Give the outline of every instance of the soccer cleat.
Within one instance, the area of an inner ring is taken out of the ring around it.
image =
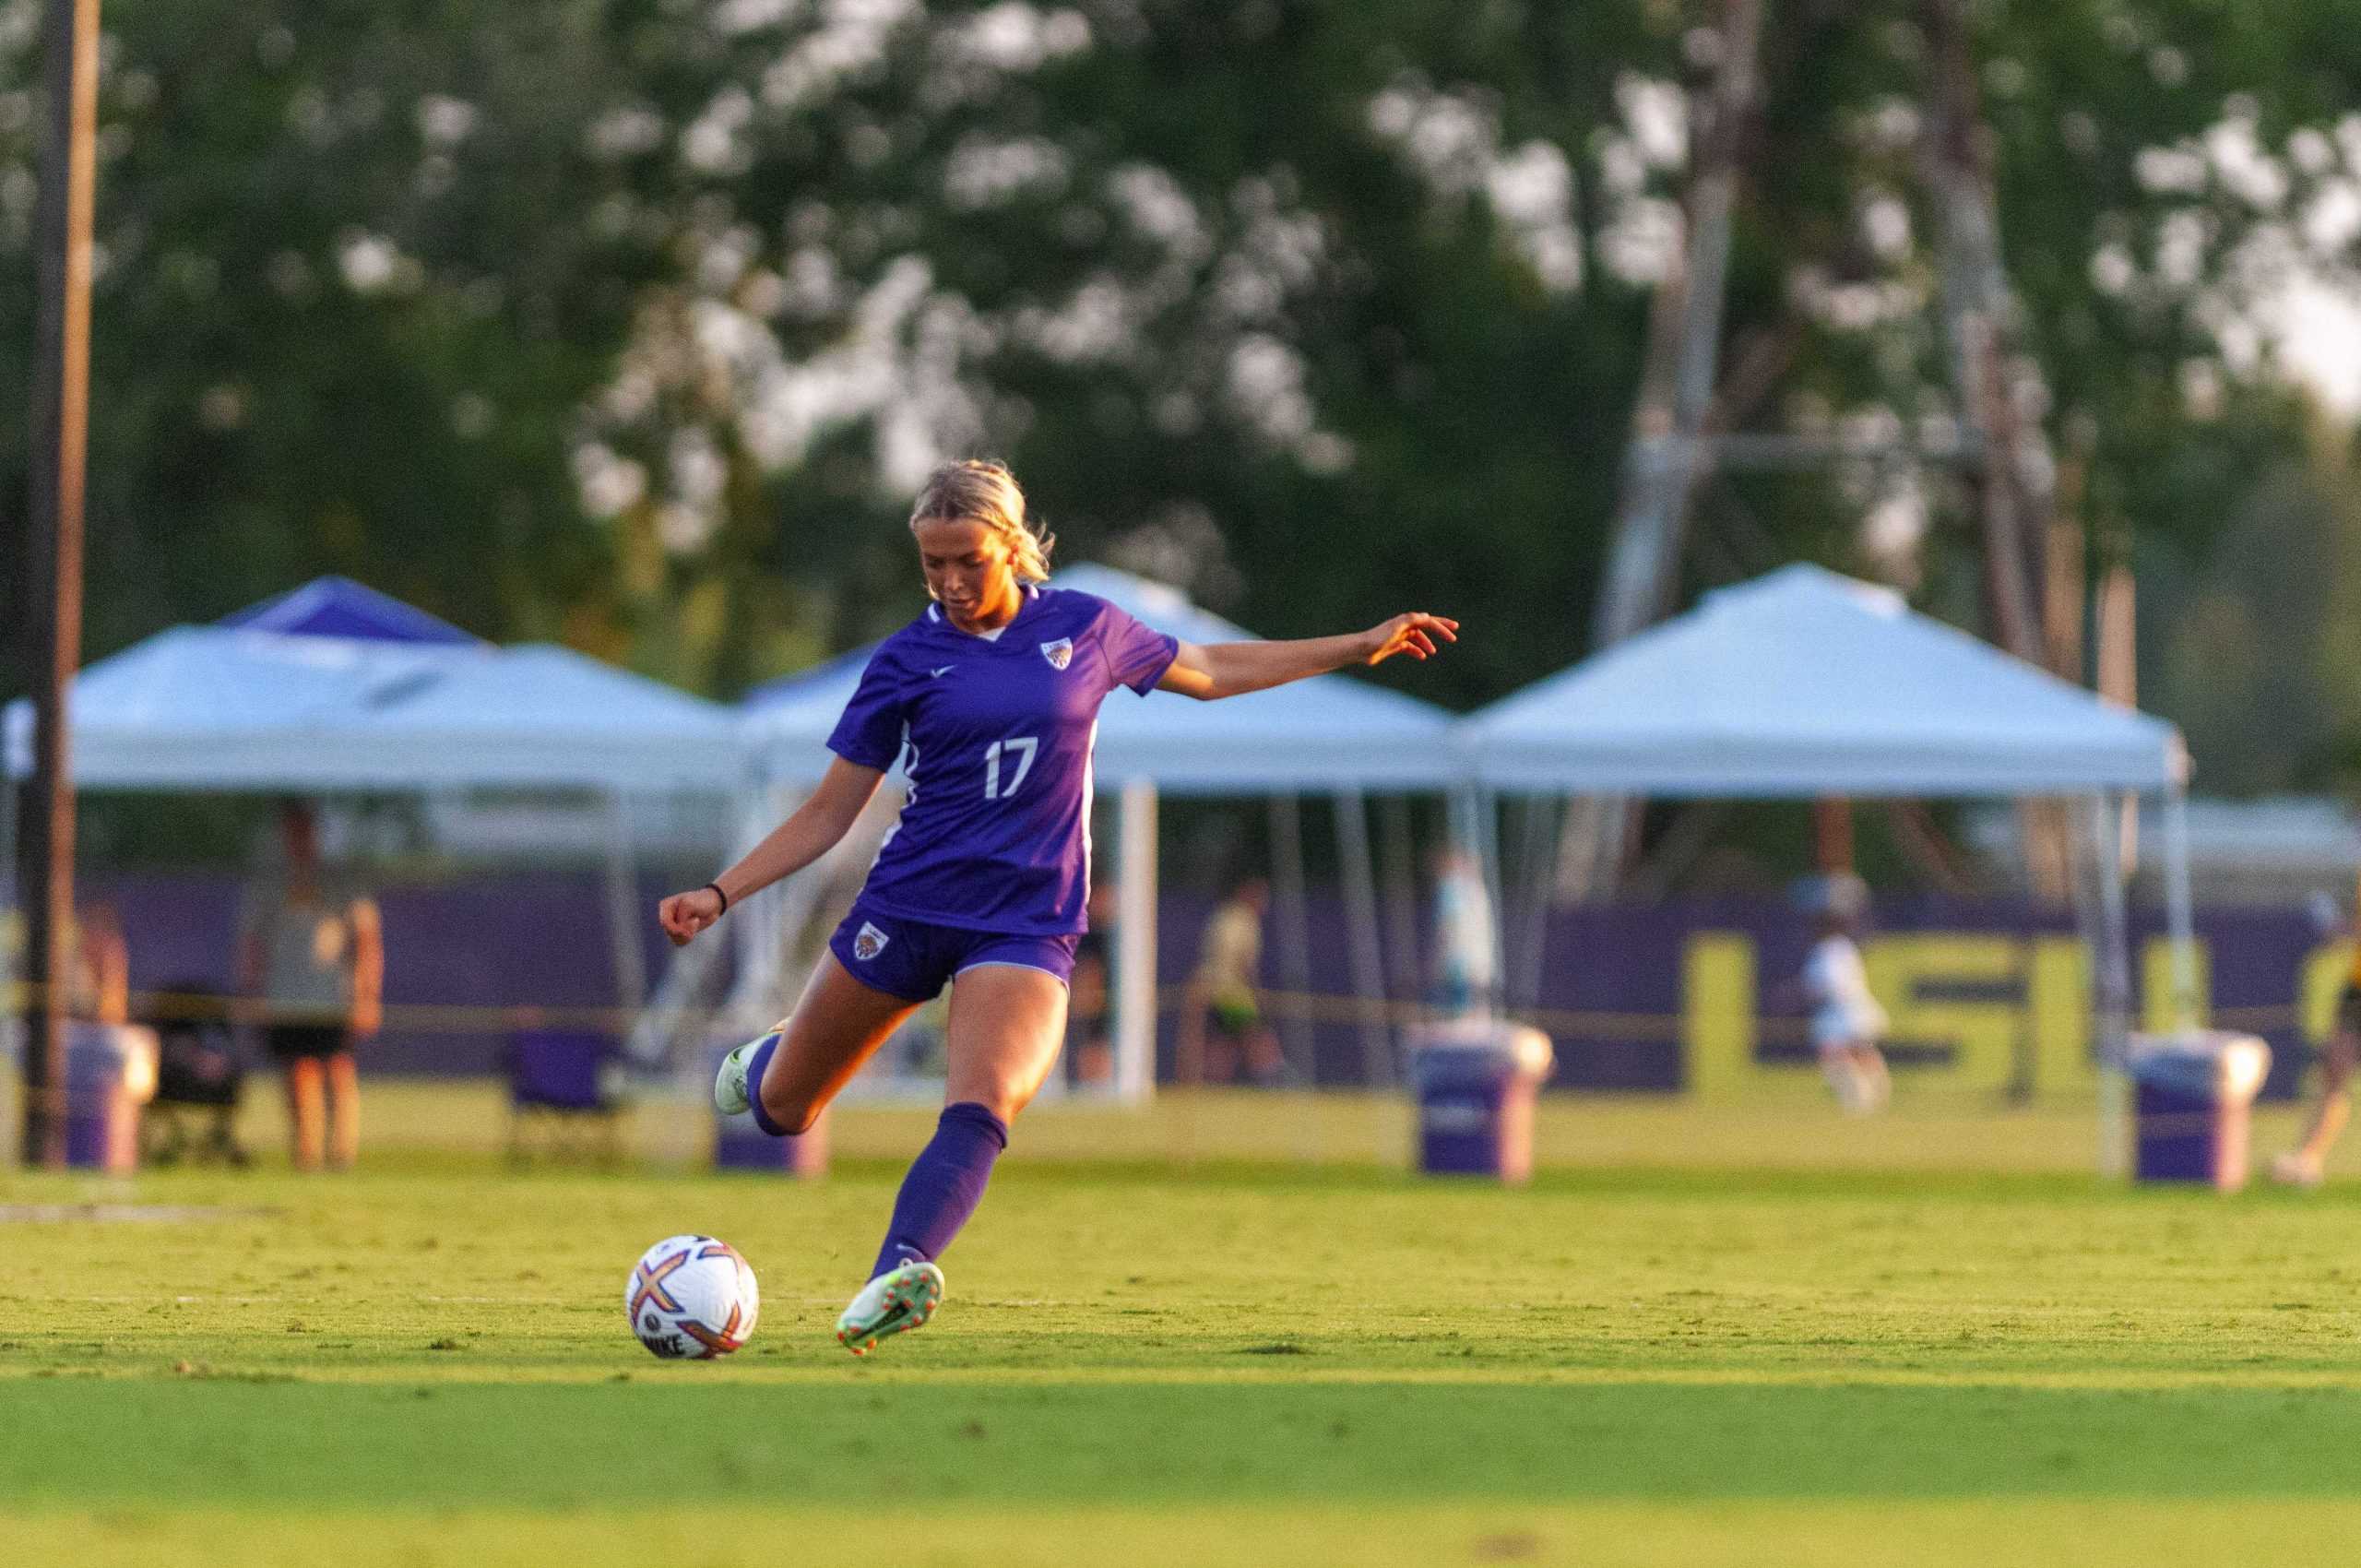
[[[840,1316],[836,1329],[836,1339],[855,1356],[865,1356],[880,1339],[922,1326],[931,1317],[943,1293],[944,1282],[941,1269],[931,1261],[918,1260],[902,1265],[869,1281]]]
[[[2319,1187],[2323,1182],[2324,1175],[2321,1158],[2302,1149],[2296,1149],[2282,1154],[2272,1162],[2272,1174],[2274,1181],[2282,1184],[2308,1189]]]
[[[713,1099],[718,1111],[725,1116],[744,1113],[751,1106],[751,1095],[747,1080],[750,1060],[764,1041],[759,1039],[738,1047],[726,1055],[718,1072],[713,1089]]]
[[[786,1020],[782,1017],[759,1039],[751,1039],[722,1060],[722,1070],[713,1075],[713,1109],[730,1118],[751,1106],[761,1084],[746,1083],[746,1073],[753,1063],[753,1052],[776,1043],[786,1031]]]

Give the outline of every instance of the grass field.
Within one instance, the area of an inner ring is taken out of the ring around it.
[[[1027,1122],[979,1221],[947,1261],[952,1297],[931,1327],[854,1362],[827,1330],[867,1261],[919,1116],[879,1111],[843,1119],[837,1171],[818,1184],[637,1170],[508,1175],[470,1145],[492,1127],[481,1094],[409,1090],[374,1099],[379,1153],[353,1178],[167,1171],[122,1185],[34,1174],[0,1182],[0,1538],[9,1560],[116,1563],[2101,1563],[2331,1560],[2361,1516],[2353,1479],[2361,1461],[2361,1190],[2236,1196],[2107,1187],[2088,1177],[2089,1116],[1904,1111],[1877,1124],[1841,1123],[1815,1105],[1731,1113],[1610,1103],[1553,1112],[1544,1138],[1560,1160],[1525,1191],[1420,1182],[1358,1156],[1399,1133],[1368,1102],[1335,1101],[1283,1121],[1251,1100],[1167,1105],[1146,1120],[1051,1112]],[[623,1272],[648,1241],[691,1228],[733,1240],[761,1273],[765,1314],[752,1347],[717,1365],[658,1363],[629,1339],[619,1305]],[[1315,1134],[1335,1158],[1317,1167],[1240,1157]]]

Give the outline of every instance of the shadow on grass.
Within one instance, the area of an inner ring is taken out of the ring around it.
[[[2361,1404],[2341,1389],[2057,1390],[1987,1384],[1934,1387],[1618,1384],[1560,1387],[1393,1384],[927,1384],[849,1374],[843,1386],[695,1384],[665,1369],[589,1386],[42,1380],[0,1384],[0,1425],[19,1439],[0,1447],[0,1505],[541,1507],[951,1501],[1003,1504],[1768,1499],[2349,1496]]]

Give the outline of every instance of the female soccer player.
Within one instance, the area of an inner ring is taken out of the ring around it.
[[[1869,1114],[1885,1109],[1890,1098],[1890,1076],[1879,1042],[1890,1021],[1869,987],[1864,959],[1857,940],[1858,920],[1867,904],[1867,888],[1850,875],[1835,878],[1816,922],[1817,938],[1802,975],[1802,986],[1811,1008],[1809,1032],[1823,1075],[1843,1109],[1850,1114]]]
[[[1455,636],[1456,622],[1423,612],[1403,613],[1363,634],[1298,641],[1191,646],[1152,631],[1104,600],[1044,586],[1052,538],[1035,532],[1014,478],[999,464],[967,460],[937,469],[919,494],[910,522],[931,605],[877,648],[828,743],[836,757],[814,792],[779,828],[708,885],[664,899],[658,918],[674,944],[686,944],[750,895],[813,862],[841,838],[899,756],[910,785],[900,817],[791,1015],[775,1032],[726,1058],[714,1094],[725,1114],[746,1110],[773,1135],[799,1134],[912,1011],[951,983],[946,1103],[934,1135],[907,1174],[871,1278],[838,1320],[836,1338],[856,1354],[929,1320],[944,1289],[937,1260],[976,1208],[1012,1122],[1043,1083],[1063,1039],[1069,979],[1087,895],[1092,748],[1098,706],[1119,685],[1211,701],[1405,653],[1423,660]]]

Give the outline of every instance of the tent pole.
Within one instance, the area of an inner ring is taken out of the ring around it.
[[[0,735],[0,853],[6,857],[0,861],[0,1172],[17,1164],[17,1150],[8,1140],[8,1130],[18,1125],[18,1101],[25,1031],[25,1006],[17,988],[22,980],[18,897],[17,894],[18,792],[22,786],[6,763],[6,741]]]
[[[1501,800],[1495,834],[1500,862],[1498,872],[1501,898],[1498,906],[1501,942],[1498,954],[1497,985],[1501,1010],[1513,1011],[1521,996],[1525,916],[1532,901],[1535,808],[1537,797],[1522,793]],[[1506,854],[1507,847],[1516,848],[1517,859],[1511,862]]]
[[[1282,1013],[1281,1032],[1289,1066],[1301,1065],[1304,1087],[1317,1087],[1316,1039],[1306,1006],[1311,990],[1308,902],[1299,796],[1290,791],[1272,795],[1269,805],[1275,910],[1283,981],[1294,1000]]]
[[[619,1009],[627,1016],[621,1032],[628,1032],[630,1023],[645,1006],[647,994],[647,968],[640,941],[640,917],[627,795],[622,790],[611,790],[605,795],[606,837],[605,876]]]
[[[797,981],[787,974],[791,948],[810,917],[810,906],[824,895],[830,862],[825,859],[799,875],[807,882],[799,897],[784,888],[766,897],[758,897],[748,913],[757,917],[740,932],[736,957],[743,974],[753,978],[754,984],[745,989],[769,1004],[756,1010],[779,1018],[790,1012]],[[810,798],[808,790],[772,787],[760,794],[740,827],[743,847],[734,851],[742,858]],[[768,1018],[751,1019],[749,1027],[761,1027]]]
[[[1348,933],[1348,947],[1353,969],[1365,1063],[1364,1082],[1370,1090],[1390,1087],[1394,1078],[1394,1050],[1384,1019],[1385,989],[1377,898],[1364,798],[1358,790],[1339,790],[1335,797],[1335,820]]]
[[[1540,998],[1548,925],[1556,885],[1554,871],[1558,846],[1566,828],[1565,811],[1572,798],[1538,793],[1526,798],[1527,817],[1524,825],[1525,903],[1519,913],[1519,939],[1512,968],[1503,969],[1503,1001],[1509,1007],[1537,1005]]]
[[[2128,929],[2118,822],[2112,820],[2108,797],[2103,793],[2091,798],[2092,824],[2099,882],[2100,952],[2094,955],[2096,1018],[2099,1038],[2100,1174],[2118,1178],[2127,1171],[2130,1087],[2127,1055],[2130,1037]]]
[[[8,919],[17,912],[18,818],[19,783],[7,768],[0,766],[0,933],[6,931]],[[0,945],[0,954],[6,951],[6,945]]]
[[[1444,836],[1446,843],[1452,848],[1464,850],[1481,859],[1481,837],[1476,826],[1477,807],[1477,785],[1456,786],[1447,794]]]
[[[1509,1001],[1507,992],[1509,948],[1503,869],[1501,859],[1499,837],[1500,796],[1487,787],[1476,792],[1473,823],[1476,849],[1489,898],[1495,967],[1494,1013],[1505,1011]]]
[[[2164,791],[2165,823],[2165,885],[2175,1020],[2179,1028],[2192,1030],[2199,1027],[2192,879],[2187,788],[2177,780]]]
[[[1387,939],[1392,952],[1392,996],[1404,1001],[1418,1001],[1423,989],[1423,971],[1418,948],[1418,886],[1411,804],[1407,795],[1392,794],[1382,797],[1379,803],[1386,886]]]
[[[1142,778],[1127,781],[1120,790],[1118,846],[1118,906],[1114,947],[1115,1093],[1121,1103],[1145,1105],[1154,1095],[1157,1011],[1157,793],[1154,782]]]

